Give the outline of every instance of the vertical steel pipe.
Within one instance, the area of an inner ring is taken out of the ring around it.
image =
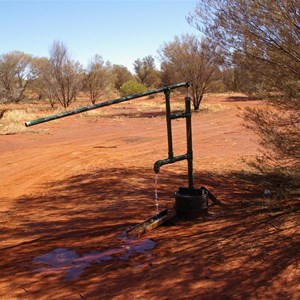
[[[191,100],[189,96],[188,95],[185,99],[185,103],[186,121],[186,129],[187,147],[187,151],[188,171],[188,184],[189,190],[194,190],[194,186],[193,167],[193,156],[192,139],[192,135],[191,116]]]
[[[169,159],[173,159],[174,156],[173,151],[172,133],[171,116],[170,97],[170,89],[166,89],[164,92],[165,96],[166,112],[167,131],[168,143],[168,157]]]

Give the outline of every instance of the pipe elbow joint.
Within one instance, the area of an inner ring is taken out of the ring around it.
[[[159,173],[161,165],[160,166],[160,161],[156,161],[154,165],[154,171],[157,175]]]

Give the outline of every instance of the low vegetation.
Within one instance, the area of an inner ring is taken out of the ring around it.
[[[2,110],[3,115],[1,119],[0,120],[0,134],[4,135],[17,134],[15,133],[26,132],[30,130],[26,128],[24,124],[25,122],[31,119],[35,119],[41,117],[42,117],[43,113],[42,111],[38,112],[35,108],[20,109],[16,108],[17,109],[12,109]]]
[[[135,82],[137,81],[130,80],[125,82],[124,82],[120,88],[120,93],[122,97],[127,96],[134,94],[146,92],[147,90],[147,88],[141,83]]]
[[[299,0],[286,1],[282,0],[277,1],[267,0],[248,0],[244,1],[234,0],[209,0],[207,1],[199,1],[195,10],[188,18],[190,24],[206,35],[216,46],[224,50],[224,56],[227,61],[226,73],[227,83],[233,88],[244,92],[251,96],[266,99],[269,108],[257,109],[248,109],[245,116],[248,128],[256,131],[260,137],[262,154],[253,165],[260,172],[266,175],[280,175],[282,184],[289,186],[291,194],[300,197],[291,183],[297,181],[300,170],[300,116],[299,112],[300,106],[300,53],[299,49],[300,37]],[[291,180],[283,180],[291,177]]]

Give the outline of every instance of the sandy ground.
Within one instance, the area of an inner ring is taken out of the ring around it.
[[[125,230],[156,213],[154,197],[155,184],[154,161],[167,157],[166,123],[162,109],[137,110],[138,100],[103,109],[106,117],[86,117],[74,116],[33,127],[26,133],[0,136],[0,200],[0,299],[237,299],[299,299],[299,226],[293,216],[285,217],[284,222],[270,214],[259,178],[248,174],[246,161],[259,154],[256,136],[243,128],[237,107],[258,106],[262,103],[233,95],[232,97],[211,97],[205,101],[210,110],[193,114],[194,175],[196,187],[206,186],[224,205],[210,207],[209,215],[197,219],[177,218],[137,239],[124,237]],[[162,167],[158,177],[159,208],[173,207],[174,195],[179,186],[187,186],[187,169],[184,161]],[[172,122],[175,155],[186,153],[185,120],[177,120]]]

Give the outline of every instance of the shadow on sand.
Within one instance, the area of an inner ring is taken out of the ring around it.
[[[123,169],[113,168],[111,169],[100,169],[93,172],[68,178],[64,181],[50,182],[44,189],[44,194],[24,197],[18,200],[11,212],[1,224],[1,239],[7,242],[1,248],[1,282],[12,290],[18,290],[23,299],[109,299],[117,296],[121,299],[138,297],[148,299],[240,299],[255,298],[272,293],[273,299],[287,299],[291,296],[288,291],[290,286],[296,286],[295,277],[288,281],[280,281],[280,274],[296,262],[299,255],[299,240],[292,236],[280,232],[269,225],[272,219],[257,186],[260,178],[250,174],[227,173],[221,174],[206,173],[201,175],[201,184],[209,189],[224,205],[211,208],[210,215],[196,220],[178,219],[149,233],[148,238],[155,241],[156,246],[143,253],[136,252],[122,260],[121,254],[116,251],[109,260],[93,262],[77,276],[66,283],[63,279],[66,274],[60,272],[47,274],[36,272],[38,266],[35,258],[51,252],[56,249],[65,249],[76,252],[77,257],[82,257],[86,254],[123,248],[120,236],[127,228],[142,221],[155,213],[154,192],[154,174],[149,170],[139,168]],[[158,187],[160,208],[173,206],[175,191],[187,181],[186,177],[172,172],[162,172],[159,177]],[[0,296],[7,295],[5,291],[0,292]],[[200,174],[195,174],[196,178],[200,178]]]

